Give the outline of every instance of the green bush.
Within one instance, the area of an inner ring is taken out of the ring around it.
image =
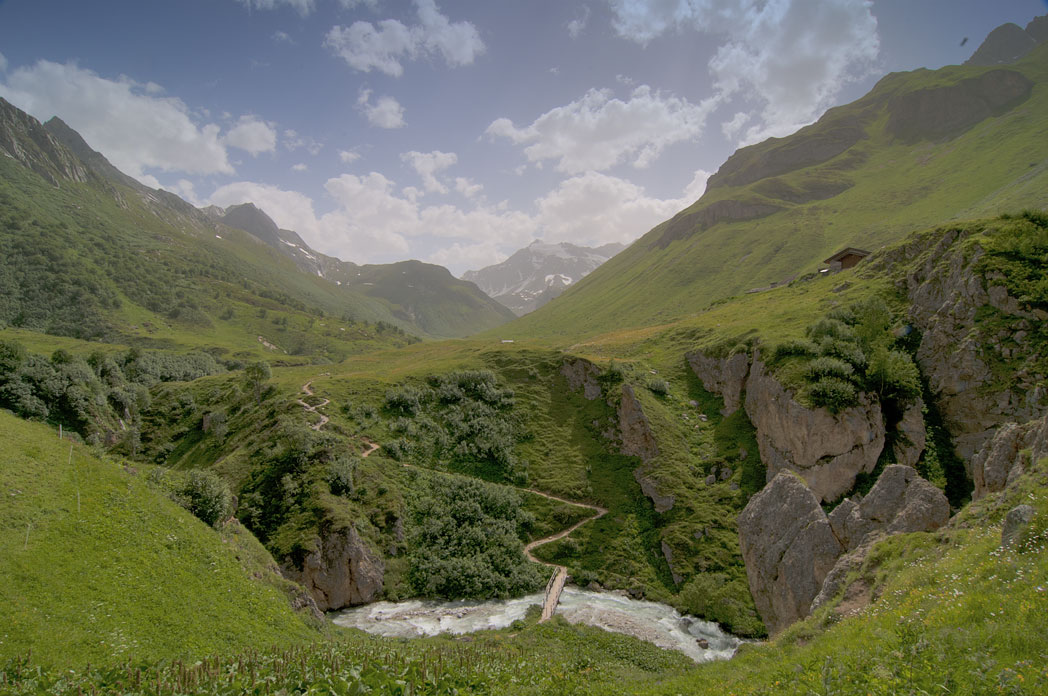
[[[809,362],[805,369],[805,378],[814,383],[824,377],[835,377],[846,381],[851,379],[855,372],[851,364],[840,359],[826,356],[817,358]]]
[[[851,364],[856,371],[863,371],[867,363],[866,355],[858,345],[852,341],[838,339],[830,336],[824,336],[819,344],[819,356],[837,358]]]
[[[878,393],[882,400],[892,401],[901,406],[912,402],[921,395],[920,371],[909,355],[901,351],[882,348],[873,353],[866,375],[870,388]]]
[[[192,470],[186,477],[184,482],[175,492],[176,501],[207,524],[213,525],[229,516],[233,510],[233,497],[228,485],[211,470]]]
[[[359,458],[341,455],[328,465],[326,478],[330,491],[333,495],[346,496],[352,495],[354,491],[354,477],[356,469],[360,461]]]
[[[778,362],[791,357],[814,357],[818,354],[819,348],[817,344],[812,341],[804,339],[790,339],[776,346],[773,352],[773,361]]]
[[[839,320],[826,317],[821,319],[807,329],[807,335],[814,341],[819,341],[824,338],[829,337],[841,341],[855,341],[857,337],[855,332],[851,327]]]
[[[663,397],[669,394],[669,384],[665,379],[657,377],[650,377],[646,382],[646,388],[653,393]]]
[[[826,408],[834,414],[857,403],[857,390],[850,382],[834,377],[823,377],[806,388],[805,392],[809,401],[813,406]]]

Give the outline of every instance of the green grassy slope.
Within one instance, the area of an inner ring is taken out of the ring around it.
[[[52,666],[74,666],[127,659],[196,658],[212,653],[295,643],[319,637],[319,631],[291,610],[286,587],[264,549],[237,524],[215,531],[148,485],[146,471],[130,469],[113,460],[97,458],[88,448],[58,439],[55,431],[0,411],[0,487],[4,498],[0,513],[0,661],[31,652],[35,663]]]
[[[653,230],[548,305],[498,330],[501,337],[545,336],[563,342],[616,329],[660,324],[696,313],[717,300],[815,271],[824,259],[846,245],[875,250],[915,229],[949,220],[994,215],[1004,211],[1048,207],[1048,44],[1042,45],[1017,64],[1002,67],[1032,82],[1030,93],[973,116],[962,131],[937,131],[932,117],[925,134],[917,138],[896,122],[913,101],[926,100],[935,116],[949,122],[949,99],[940,95],[943,88],[968,89],[989,73],[988,82],[1000,82],[990,68],[958,66],[888,75],[864,98],[828,112],[819,122],[790,136],[742,149],[730,158],[699,201]],[[778,209],[762,218],[739,220],[738,216],[757,215]],[[846,146],[842,152],[823,161],[814,161]]]

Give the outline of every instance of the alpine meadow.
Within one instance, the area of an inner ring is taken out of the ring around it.
[[[192,0],[183,6],[8,0],[0,8],[0,694],[779,695],[1048,694],[1048,16],[1040,0],[896,7],[878,0],[679,1],[599,0],[536,4],[378,0]]]

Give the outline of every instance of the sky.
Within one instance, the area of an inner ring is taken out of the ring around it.
[[[412,258],[445,265],[455,274],[496,263],[536,239],[580,244],[629,243],[702,196],[706,180],[736,148],[791,133],[832,107],[861,97],[886,73],[963,62],[994,27],[1048,13],[1044,0],[441,0],[0,0],[0,96],[43,121],[57,115],[124,172],[153,187],[168,189],[198,206],[255,203],[284,228],[296,230],[314,249],[356,263],[383,263]]]

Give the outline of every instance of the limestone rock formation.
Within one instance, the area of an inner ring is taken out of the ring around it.
[[[1021,426],[1014,423],[1007,423],[999,428],[992,437],[969,462],[969,471],[974,482],[973,500],[977,500],[991,493],[1002,491],[1025,471],[1031,462],[1048,455],[1048,414],[1046,416]]]
[[[738,519],[740,545],[746,568],[751,594],[769,632],[774,635],[795,621],[807,616],[812,601],[818,594],[826,577],[843,551],[843,547],[834,535],[816,496],[799,477],[790,472],[782,472],[750,500]]]
[[[589,401],[601,397],[601,386],[598,380],[601,370],[590,361],[579,358],[572,358],[565,361],[560,370],[561,374],[567,379],[570,389],[577,392],[581,389],[585,398]]]
[[[907,408],[896,428],[900,436],[894,444],[894,452],[897,463],[907,466],[915,466],[924,450],[926,443],[926,426],[923,415],[924,401],[919,398]]]
[[[737,353],[726,358],[717,358],[711,357],[700,351],[694,351],[685,355],[688,363],[707,391],[720,394],[724,401],[724,407],[721,411],[721,415],[728,416],[735,412],[741,405],[741,396],[749,369],[749,357],[747,353]]]
[[[798,403],[766,369],[757,355],[754,360],[747,383],[745,408],[756,429],[761,458],[767,468],[767,480],[772,480],[778,472],[788,469],[798,472],[820,500],[828,502],[851,490],[859,473],[873,471],[884,444],[885,430],[879,403],[872,395],[862,394],[859,404],[835,415],[824,409],[809,409]]]
[[[303,585],[313,598],[319,610],[323,611],[370,602],[375,599],[382,589],[384,566],[382,560],[372,551],[354,528],[350,526],[339,530],[321,529],[321,535],[315,540],[315,549],[306,556],[300,569],[290,564],[281,568],[285,576]]]
[[[849,499],[844,500],[829,516],[829,523],[835,535],[845,549],[850,551],[859,547],[875,533],[891,534],[935,530],[948,522],[950,513],[949,503],[942,491],[918,475],[913,468],[901,465],[887,466],[869,493],[857,504]]]
[[[931,244],[927,239],[899,249],[898,253],[913,256],[923,253],[925,261],[908,274],[904,288],[911,302],[910,321],[923,333],[917,359],[941,410],[960,457],[967,460],[986,443],[999,425],[1008,421],[1025,422],[1041,417],[1048,408],[1048,396],[1043,385],[1043,375],[1019,372],[1005,385],[997,384],[989,366],[992,339],[982,334],[976,315],[982,308],[992,307],[1014,321],[1016,328],[1038,319],[1035,313],[1023,309],[993,277],[983,278],[977,268],[983,253],[980,249],[965,250],[959,231],[948,231]]]
[[[625,383],[622,388],[622,393],[618,410],[619,422],[619,431],[621,439],[620,450],[622,454],[639,457],[644,463],[634,471],[634,477],[647,497],[652,500],[656,511],[661,513],[672,509],[676,498],[672,495],[660,494],[657,482],[651,477],[647,465],[659,452],[654,434],[638,400],[631,386]]]

